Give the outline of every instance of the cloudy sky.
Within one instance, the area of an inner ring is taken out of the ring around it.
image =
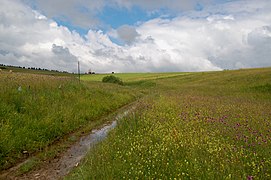
[[[31,66],[75,72],[78,60],[80,61],[82,70],[86,71],[91,70],[97,72],[157,72],[180,71],[202,71],[271,66],[271,0],[136,0],[15,0],[0,0],[0,63],[5,64],[31,67]]]

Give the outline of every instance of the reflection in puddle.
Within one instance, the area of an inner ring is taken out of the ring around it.
[[[79,164],[82,159],[87,153],[91,147],[92,147],[107,137],[109,131],[113,129],[117,126],[117,120],[123,118],[128,115],[131,111],[135,109],[135,107],[129,107],[131,108],[122,113],[117,115],[115,118],[115,120],[108,125],[105,125],[103,128],[94,130],[88,135],[81,137],[80,141],[71,147],[65,154],[58,162],[58,168],[56,169],[57,173],[57,177],[62,177],[69,173],[71,169]]]

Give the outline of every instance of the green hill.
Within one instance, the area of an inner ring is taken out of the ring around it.
[[[271,179],[271,134],[270,130],[271,124],[271,68],[265,68],[261,69],[249,69],[230,71],[195,73],[164,79],[151,80],[156,84],[150,96],[142,101],[140,107],[135,114],[131,114],[128,118],[120,120],[117,128],[113,130],[107,139],[91,151],[84,161],[67,179],[156,179],[258,179]]]
[[[1,169],[5,169],[15,164],[21,160],[41,152],[45,154],[46,158],[54,158],[52,152],[48,150],[55,142],[65,138],[69,134],[73,132],[85,132],[103,124],[107,120],[102,118],[131,102],[138,100],[138,107],[136,111],[125,118],[119,120],[117,128],[110,133],[107,139],[91,150],[83,163],[70,174],[66,179],[125,179],[129,178],[146,179],[243,179],[251,178],[260,179],[269,179],[271,175],[271,150],[271,68],[251,69],[246,69],[230,71],[183,73],[139,73],[113,74],[124,81],[124,86],[99,82],[105,75],[84,75],[80,84],[77,78],[70,74],[58,73],[51,75],[42,71],[23,69],[19,67],[20,71],[4,69],[0,72],[0,126],[0,161]],[[33,163],[26,171],[33,168]]]

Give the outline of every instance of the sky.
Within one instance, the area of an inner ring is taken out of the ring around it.
[[[263,67],[271,67],[271,0],[162,0],[46,0],[0,0],[0,64],[43,68],[73,72],[77,72],[77,63],[80,62],[82,72],[93,71],[97,73],[118,72],[173,72],[196,71],[214,71],[226,69],[233,69]]]

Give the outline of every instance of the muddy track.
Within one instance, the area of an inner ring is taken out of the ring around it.
[[[72,145],[64,152],[59,156],[54,159],[43,162],[39,168],[35,170],[19,176],[15,175],[18,170],[23,164],[27,163],[28,159],[21,163],[11,168],[2,174],[0,175],[0,179],[7,179],[5,180],[14,179],[20,179],[24,180],[35,179],[39,179],[50,180],[61,179],[71,171],[74,167],[78,166],[89,150],[92,147],[102,140],[107,137],[108,132],[112,129],[116,127],[118,120],[126,116],[135,110],[138,104],[136,103],[132,103],[126,106],[125,106],[114,113],[114,115],[110,117],[109,121],[102,126],[98,129],[95,129],[80,138],[80,140],[76,142]]]

